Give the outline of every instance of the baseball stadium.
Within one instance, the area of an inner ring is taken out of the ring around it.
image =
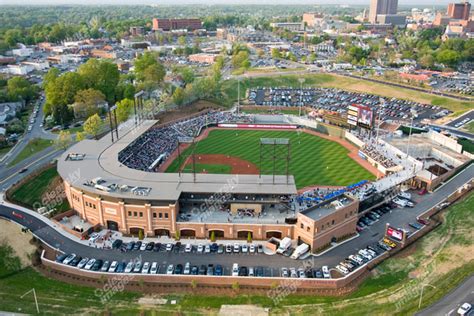
[[[333,241],[355,234],[358,215],[359,201],[353,191],[370,186],[370,181],[377,178],[379,170],[358,155],[358,148],[345,139],[343,130],[312,120],[282,115],[244,115],[233,112],[208,111],[161,125],[157,120],[139,120],[126,124],[97,140],[90,139],[79,142],[62,155],[58,162],[58,170],[65,183],[65,192],[72,209],[86,222],[130,235],[161,236],[188,238],[252,239],[259,240],[288,237],[308,243],[313,249],[320,249]],[[316,193],[309,196],[303,196],[309,190]]]

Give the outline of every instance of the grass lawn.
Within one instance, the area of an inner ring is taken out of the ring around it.
[[[464,127],[462,127],[468,131],[468,132],[473,133],[474,133],[474,121],[473,121],[469,123]]]
[[[14,160],[11,161],[9,165],[12,166],[45,149],[51,146],[54,143],[50,140],[43,139],[37,138],[30,140],[27,146],[16,156]]]
[[[301,188],[312,185],[330,185],[343,186],[355,183],[361,180],[373,180],[374,176],[348,156],[348,150],[337,143],[312,135],[290,131],[265,131],[243,130],[212,130],[207,137],[196,144],[195,154],[222,154],[235,156],[259,166],[260,160],[260,138],[290,138],[291,151],[290,174],[294,175],[297,188]],[[276,163],[276,169],[280,175],[285,173],[284,160]],[[166,172],[177,172],[179,162],[177,158],[168,168]],[[264,163],[264,170],[271,170],[271,162]],[[183,154],[182,162],[190,153],[189,147]]]
[[[139,306],[136,301],[142,295],[129,292],[118,292],[105,304],[101,303],[99,296],[95,295],[95,289],[65,283],[45,278],[31,268],[21,269],[17,260],[5,246],[0,245],[0,265],[4,267],[0,271],[0,299],[2,310],[34,314],[35,310],[33,296],[28,296],[20,301],[20,296],[35,287],[42,314],[61,315],[74,311],[74,314],[100,314],[107,309],[114,315],[202,315],[217,314],[219,307],[223,304],[255,304],[271,308],[272,315],[411,315],[418,311],[419,296],[422,284],[434,284],[436,288],[424,287],[422,308],[427,307],[449,292],[474,272],[474,239],[470,237],[474,221],[472,214],[474,207],[474,193],[470,193],[462,202],[450,207],[445,215],[445,222],[417,243],[414,252],[388,259],[373,270],[373,275],[362,283],[358,290],[352,294],[344,297],[326,297],[311,295],[287,295],[276,307],[267,295],[236,295],[231,297],[215,295],[207,296],[196,294],[167,294],[164,298],[177,300],[177,304],[151,307]]]
[[[0,148],[0,158],[1,158],[11,150],[12,146],[7,146],[9,147]]]
[[[472,154],[474,154],[474,142],[464,138],[459,138],[458,141],[458,143],[462,145],[463,150],[464,150]]]
[[[35,202],[41,203],[42,197],[45,192],[49,189],[49,185],[59,177],[56,166],[47,169],[29,181],[12,193],[12,199],[23,203],[27,205],[33,209]],[[63,203],[55,208],[59,211],[65,211],[69,209],[68,201],[64,199]]]
[[[68,129],[64,130],[65,131],[69,131],[71,135],[72,135],[78,132],[82,132],[83,130],[83,126],[80,126],[76,127],[72,127]],[[53,132],[54,134],[58,134],[62,131],[58,130]]]
[[[241,98],[244,99],[246,90],[250,87],[268,87],[275,86],[300,87],[299,78],[305,78],[304,87],[316,86],[320,87],[335,88],[362,93],[367,93],[389,97],[393,97],[401,99],[405,99],[422,103],[435,105],[444,107],[454,112],[463,111],[474,107],[474,102],[470,102],[444,97],[437,96],[430,94],[392,86],[331,74],[303,74],[301,75],[285,75],[250,78],[241,79]],[[224,105],[232,105],[237,99],[237,80],[234,79],[223,82],[222,87],[223,96],[225,97]]]

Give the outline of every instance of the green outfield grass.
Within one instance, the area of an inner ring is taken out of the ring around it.
[[[196,144],[195,154],[223,154],[238,157],[254,164],[259,167],[260,161],[260,138],[289,138],[291,146],[290,174],[294,175],[297,188],[301,188],[312,185],[326,185],[345,186],[365,179],[372,180],[376,177],[349,157],[348,150],[339,144],[313,135],[291,131],[265,131],[243,130],[212,130],[207,137]],[[177,159],[168,167],[167,172],[177,172],[179,163]],[[285,173],[284,161],[278,161],[276,168],[279,174]],[[271,170],[271,162],[269,161],[263,165],[264,170]],[[182,162],[190,155],[189,147],[183,154]],[[217,165],[213,170],[222,165]],[[211,168],[207,164],[206,169]]]
[[[200,173],[221,174],[229,174],[231,171],[231,166],[227,165],[219,164],[202,164],[196,163],[195,166],[197,172]],[[192,165],[193,164],[189,163],[183,168],[183,172],[188,172],[188,173],[192,172]]]

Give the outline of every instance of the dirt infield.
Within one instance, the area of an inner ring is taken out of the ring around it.
[[[195,163],[212,165],[215,164],[223,165],[227,165],[231,167],[231,174],[259,174],[259,170],[257,166],[250,162],[233,156],[218,154],[195,154]],[[192,156],[189,156],[186,161],[184,165],[181,169],[182,170],[186,167],[190,167],[192,170]]]

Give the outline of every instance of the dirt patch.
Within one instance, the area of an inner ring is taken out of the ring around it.
[[[31,265],[30,255],[36,250],[36,247],[30,243],[32,236],[30,233],[21,233],[21,227],[11,222],[4,220],[0,220],[0,242],[4,242],[12,247],[17,257],[19,257],[23,267]]]
[[[213,164],[226,165],[230,166],[231,170],[231,174],[258,174],[259,170],[257,166],[250,162],[234,156],[218,154],[195,154],[195,163],[212,165]],[[192,167],[192,156],[189,156],[185,162],[182,168],[188,167]]]

